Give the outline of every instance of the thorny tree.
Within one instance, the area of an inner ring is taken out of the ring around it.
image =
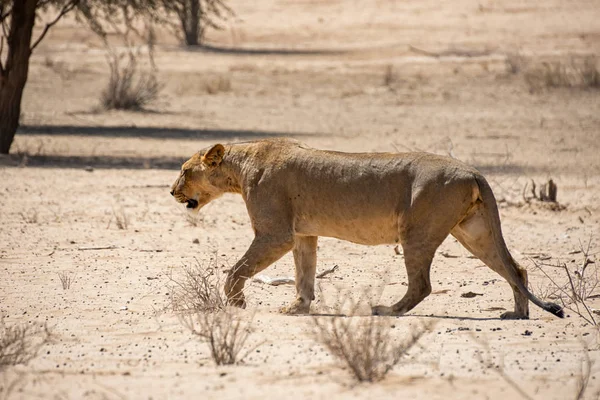
[[[56,24],[63,16],[73,10],[80,0],[55,1],[47,0],[0,0],[0,23],[1,27],[0,46],[0,154],[8,154],[12,142],[19,123],[22,95],[28,77],[29,61],[31,54],[45,36],[50,28]],[[54,18],[49,21],[38,36],[33,38],[33,28],[41,13],[54,11]]]
[[[206,27],[218,27],[213,18],[221,19],[232,11],[220,0],[34,0],[0,0],[0,154],[8,154],[19,124],[22,96],[28,77],[30,56],[51,28],[55,25],[66,15],[73,12],[81,19],[86,21],[96,33],[104,34],[103,25],[115,25],[114,15],[122,15],[124,23],[141,14],[155,21],[167,22],[169,15],[176,14],[180,20],[185,33],[186,42],[192,44],[203,36]],[[40,25],[40,30],[33,34],[36,23]]]
[[[99,27],[97,17],[104,15],[111,15],[112,10],[125,8],[134,13],[158,11],[157,0],[0,0],[0,154],[8,154],[11,145],[19,125],[22,95],[28,78],[29,64],[32,53],[44,38],[50,29],[66,15],[74,10],[81,17],[89,21],[91,27]],[[41,30],[34,35],[34,27],[37,23],[41,23]]]

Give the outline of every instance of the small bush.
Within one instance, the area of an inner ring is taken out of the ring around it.
[[[204,313],[199,312],[191,316],[185,316],[181,317],[182,323],[196,336],[201,340],[206,343],[210,350],[212,358],[216,365],[232,365],[241,362],[256,346],[242,352],[252,331],[251,326],[251,320],[246,322],[240,318],[236,311],[229,309],[223,309],[213,313],[209,312]]]
[[[356,316],[363,299],[373,298],[373,293],[363,292],[357,300],[353,299],[353,294],[342,291],[338,291],[334,307],[328,307],[328,314],[337,316],[331,317],[325,317],[316,315],[312,317],[313,327],[313,337],[315,341],[325,346],[331,354],[349,368],[355,379],[360,382],[374,382],[382,380],[388,372],[392,370],[418,341],[422,335],[429,331],[430,327],[426,326],[413,330],[409,338],[401,342],[395,340],[390,323],[390,317]],[[342,311],[347,310],[349,316],[345,316]]]
[[[183,275],[180,279],[169,275],[171,299],[170,306],[174,312],[190,313],[210,313],[222,310],[226,307],[227,301],[225,294],[222,290],[223,284],[220,272],[217,268],[217,257],[207,267],[195,259],[195,264],[188,266],[182,266]]]
[[[316,330],[316,341],[325,346],[331,354],[347,366],[352,373],[355,379],[361,382],[374,382],[382,380],[389,371],[393,369],[428,329],[423,328],[417,331],[413,331],[409,339],[401,343],[395,343],[392,335],[389,320],[382,317],[315,317],[313,319]]]
[[[157,99],[160,91],[162,87],[157,80],[155,74],[141,71],[138,66],[136,53],[131,50],[125,55],[119,55],[112,53],[108,58],[110,73],[109,81],[101,96],[102,106],[106,109],[140,110]],[[127,63],[123,66],[123,59],[127,58]]]

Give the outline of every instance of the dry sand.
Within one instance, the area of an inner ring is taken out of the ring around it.
[[[198,342],[165,307],[169,301],[169,275],[196,261],[232,265],[249,245],[253,235],[241,197],[226,196],[203,209],[195,227],[167,192],[181,162],[205,145],[274,136],[294,137],[315,147],[345,151],[394,151],[421,150],[450,155],[476,166],[486,174],[499,200],[505,238],[516,259],[529,268],[531,287],[541,293],[549,283],[531,261],[564,262],[572,267],[581,263],[580,241],[597,253],[600,243],[600,91],[591,89],[569,88],[531,91],[522,72],[510,73],[506,55],[519,55],[534,64],[549,59],[567,60],[573,54],[600,54],[600,8],[597,1],[440,2],[436,1],[272,1],[242,2],[230,2],[237,14],[224,31],[209,34],[213,49],[185,50],[167,32],[159,38],[156,59],[164,89],[161,100],[144,113],[98,111],[99,95],[108,77],[103,52],[92,35],[69,20],[56,27],[34,54],[23,106],[23,126],[15,140],[11,155],[0,160],[0,310],[7,323],[48,324],[55,336],[28,365],[7,370],[0,385],[15,384],[9,398],[103,399],[228,398],[516,398],[573,399],[586,356],[597,363],[600,359],[598,331],[570,310],[566,319],[557,319],[532,305],[529,321],[500,321],[499,314],[513,305],[510,286],[450,238],[442,245],[431,269],[434,293],[403,318],[387,318],[397,341],[406,338],[413,328],[425,322],[436,323],[417,348],[380,383],[358,385],[312,337],[311,317],[282,316],[277,310],[294,298],[294,287],[254,284],[248,289],[249,306],[243,315],[254,318],[249,346],[260,344],[241,365],[215,368],[205,344]],[[389,246],[367,247],[323,237],[319,246],[319,269],[339,265],[339,270],[319,282],[323,290],[312,311],[327,312],[323,296],[331,301],[339,289],[369,290],[385,304],[397,301],[406,289],[403,259]],[[539,183],[554,178],[565,210],[556,212],[537,204],[521,205],[524,186],[532,179]],[[264,272],[271,277],[293,275],[293,261],[289,254]],[[600,389],[600,365],[594,365],[587,396]],[[59,273],[73,277],[70,289],[62,290]],[[483,295],[472,298],[460,297],[469,290]],[[126,217],[126,229],[119,229],[117,218]],[[600,299],[593,298],[588,305],[599,310]],[[548,273],[560,280],[559,270],[548,267]],[[359,318],[369,315],[366,300]],[[418,50],[442,53],[433,58]]]

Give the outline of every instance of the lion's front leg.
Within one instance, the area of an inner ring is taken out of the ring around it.
[[[260,236],[256,237],[244,255],[235,265],[230,271],[225,283],[225,292],[229,304],[235,306],[242,308],[246,307],[245,298],[243,292],[246,280],[263,270],[284,255],[293,248],[294,244],[293,236],[286,237]]]
[[[318,237],[305,237],[297,236],[295,240],[295,245],[293,251],[295,266],[295,276],[297,296],[295,301],[289,305],[281,309],[282,312],[290,314],[309,314],[311,301],[314,300],[314,291],[316,268],[316,259],[317,241]]]

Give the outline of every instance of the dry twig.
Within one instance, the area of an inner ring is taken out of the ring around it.
[[[598,325],[594,311],[587,305],[587,300],[593,297],[593,292],[599,287],[600,281],[598,274],[597,268],[590,268],[591,265],[595,266],[595,260],[593,260],[590,252],[591,242],[591,237],[585,247],[580,242],[580,252],[582,255],[582,259],[580,267],[572,272],[565,263],[545,264],[539,263],[532,259],[535,267],[539,270],[547,277],[551,284],[551,294],[559,299],[565,308],[570,310],[578,315],[587,322],[595,326]],[[551,266],[558,268],[565,272],[566,283],[560,284],[547,273],[543,267]]]

